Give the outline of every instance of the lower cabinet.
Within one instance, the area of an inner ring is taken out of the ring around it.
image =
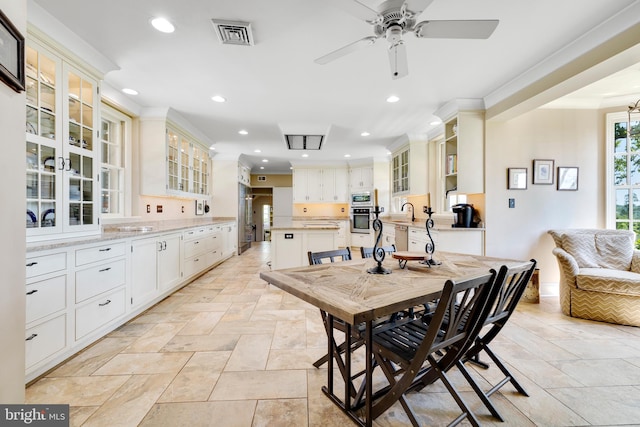
[[[176,231],[151,236],[116,239],[103,243],[64,246],[60,248],[28,252],[26,260],[26,278],[25,381],[29,382],[153,305],[200,273],[209,269],[234,254],[237,247],[235,222],[188,229],[191,233]],[[182,239],[185,234],[191,236],[189,245]]]
[[[370,247],[374,246],[375,240],[373,234],[367,233],[368,234],[360,233],[350,233],[350,246],[355,247]]]

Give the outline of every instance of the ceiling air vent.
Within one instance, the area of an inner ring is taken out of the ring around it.
[[[251,28],[251,23],[246,22],[212,19],[212,22],[216,30],[216,33],[219,39],[222,44],[228,44],[248,46],[253,46],[254,44]]]
[[[324,139],[324,135],[296,135],[284,134],[287,145],[290,150],[320,150]]]

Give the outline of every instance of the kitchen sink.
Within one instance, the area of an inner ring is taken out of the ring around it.
[[[154,230],[154,226],[120,226],[122,227],[118,227],[118,231],[123,232],[149,232]]]

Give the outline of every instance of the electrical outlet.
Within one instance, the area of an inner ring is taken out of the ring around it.
[[[509,202],[509,208],[515,208],[515,200],[514,198],[510,198],[508,204]]]
[[[303,212],[306,213],[307,212],[307,208],[305,208],[307,207],[303,208]]]
[[[181,209],[181,213],[184,213],[184,206],[182,206]]]
[[[345,208],[343,206],[341,209],[342,214],[343,213],[345,212]]]
[[[151,207],[148,203],[146,206],[146,212],[149,213],[151,212]]]
[[[163,206],[161,205],[157,205],[156,208],[157,213],[162,213],[163,211]]]

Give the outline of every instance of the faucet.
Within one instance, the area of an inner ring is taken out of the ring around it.
[[[408,202],[405,202],[401,207],[401,211],[403,211],[405,205],[410,205],[411,207],[411,211],[412,215],[411,220],[413,222],[415,221],[415,217],[414,212],[415,209],[412,203]]]

